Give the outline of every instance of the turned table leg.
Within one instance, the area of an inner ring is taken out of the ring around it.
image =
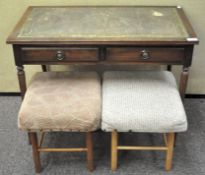
[[[22,100],[23,100],[25,95],[27,87],[26,89],[26,81],[24,67],[22,66],[17,66],[17,72],[19,84],[21,93]],[[29,144],[31,144],[31,140],[29,135],[28,133],[28,138]]]
[[[181,74],[179,86],[179,90],[182,101],[184,100],[187,86],[188,81],[189,69],[188,67],[183,67]],[[176,132],[175,137],[175,141],[174,145],[176,146],[177,135],[178,135]]]
[[[181,74],[180,82],[179,86],[179,90],[182,100],[184,99],[186,91],[188,79],[189,72],[189,68],[187,67],[183,67]]]
[[[168,71],[172,71],[172,65],[167,65],[167,69]]]
[[[48,70],[46,65],[41,65],[42,69],[43,72],[47,72]]]
[[[17,72],[19,83],[21,94],[22,99],[23,99],[26,91],[26,82],[24,68],[23,66],[17,66]]]

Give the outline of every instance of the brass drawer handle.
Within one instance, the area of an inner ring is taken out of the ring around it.
[[[57,51],[56,55],[56,59],[60,61],[64,59],[65,58],[65,54],[61,51]]]
[[[150,57],[149,52],[145,49],[141,51],[141,53],[140,58],[144,60],[150,59]]]

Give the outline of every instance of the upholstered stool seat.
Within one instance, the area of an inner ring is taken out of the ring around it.
[[[118,151],[123,150],[151,150],[166,151],[165,170],[170,170],[171,169],[173,153],[173,148],[175,137],[175,132],[187,131],[187,121],[185,112],[177,87],[175,79],[172,73],[167,71],[138,71],[136,72],[105,72],[103,79],[103,93],[102,116],[102,122],[101,126],[103,130],[112,132],[111,153],[111,166],[112,170],[116,170],[117,166],[117,159]],[[129,132],[127,131],[153,133],[164,133],[165,145],[159,146],[126,146],[125,144],[121,145],[118,144],[118,132]]]
[[[97,74],[92,72],[83,73],[77,72],[69,73],[71,72],[38,72],[33,78],[28,88],[20,110],[19,115],[18,125],[20,129],[32,131],[40,130],[43,131],[91,131],[95,130],[99,128],[101,112],[101,93],[100,80]]]
[[[102,129],[107,131],[111,131],[116,130],[120,132],[134,131],[135,132],[155,132],[159,133],[178,132],[185,131],[187,128],[187,122],[186,115],[184,109],[177,87],[175,79],[171,72],[165,71],[139,71],[137,72],[107,72],[104,74],[103,89],[103,100],[102,123]]]
[[[18,123],[18,127],[22,130],[28,131],[33,150],[33,158],[34,160],[36,173],[41,172],[40,156],[40,152],[87,152],[87,165],[89,170],[92,171],[94,167],[93,164],[93,154],[92,131],[94,131],[100,127],[101,113],[101,82],[97,73],[91,72],[40,72],[35,74],[27,90],[19,112]],[[79,148],[51,148],[42,146],[45,132],[51,132],[54,131],[86,132],[86,146]],[[38,141],[37,132],[41,132],[42,134],[40,141]]]

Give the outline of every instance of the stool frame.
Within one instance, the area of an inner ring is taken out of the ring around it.
[[[170,133],[164,134],[164,136],[165,146],[122,146],[118,145],[118,132],[116,131],[112,131],[111,136],[111,168],[114,172],[117,168],[118,160],[118,151],[123,150],[147,150],[162,151],[166,151],[166,155],[165,168],[166,171],[170,171],[172,167],[173,152],[174,148],[175,133]]]
[[[87,154],[87,167],[89,171],[93,171],[94,170],[93,159],[93,147],[92,132],[86,132],[86,147],[80,148],[54,148],[42,147],[43,140],[44,138],[45,132],[42,132],[41,137],[39,140],[39,143],[38,140],[37,133],[35,132],[29,132],[29,135],[32,146],[33,153],[33,157],[35,168],[36,173],[40,173],[41,171],[40,154],[40,152],[86,152]]]

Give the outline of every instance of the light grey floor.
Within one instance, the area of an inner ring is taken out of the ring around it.
[[[189,128],[188,132],[179,135],[175,152],[173,170],[170,172],[164,172],[164,154],[160,152],[140,151],[122,152],[119,156],[119,169],[115,172],[111,172],[109,166],[110,156],[110,135],[106,133],[98,132],[94,134],[94,149],[96,170],[92,173],[90,173],[86,170],[85,153],[43,153],[41,157],[43,169],[41,175],[86,175],[90,174],[97,175],[166,175],[205,175],[205,99],[185,99],[185,105],[189,122]],[[20,97],[0,97],[0,175],[30,175],[35,174],[34,171],[31,151],[31,147],[27,143],[27,138],[25,132],[18,131],[16,123],[17,123],[17,114],[21,101]],[[45,145],[54,146],[84,146],[84,135],[80,134],[56,133],[48,134],[45,141]],[[148,134],[127,133],[122,135],[121,142],[125,142],[132,144],[157,144],[162,142],[161,135],[157,134],[152,135]]]

